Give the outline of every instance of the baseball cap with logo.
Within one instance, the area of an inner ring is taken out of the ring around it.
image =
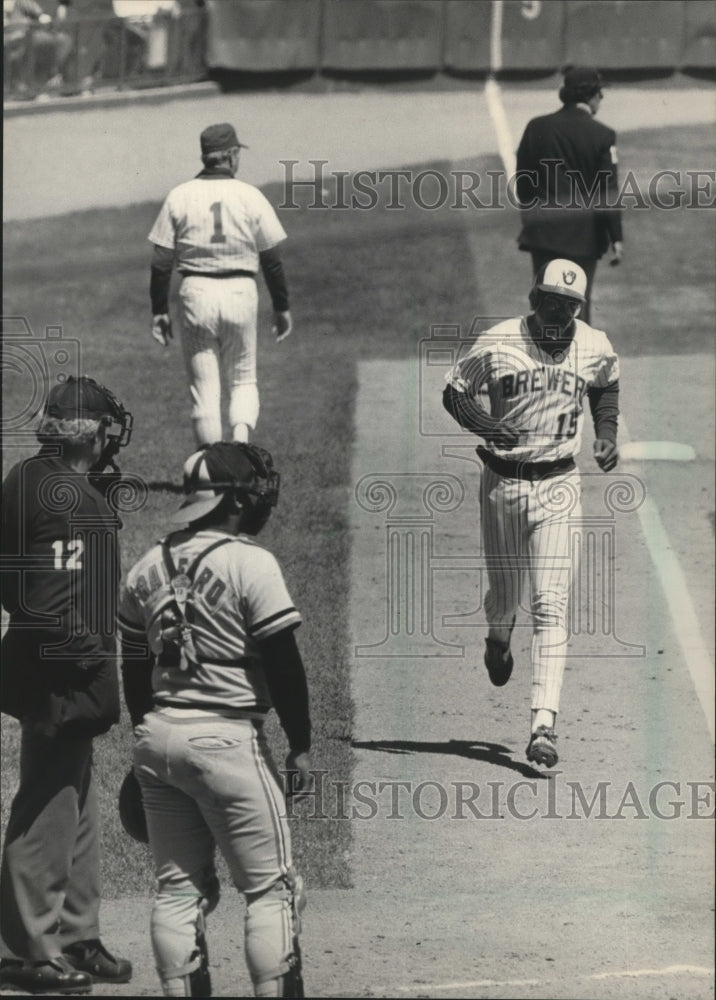
[[[183,472],[183,486],[185,498],[179,509],[171,518],[172,523],[188,523],[201,519],[219,506],[227,492],[233,491],[239,495],[249,495],[271,507],[278,503],[279,475],[274,470],[271,456],[268,452],[254,445],[235,442],[218,442],[193,453],[185,462]]]
[[[236,147],[249,148],[238,140],[234,127],[228,123],[221,123],[208,126],[203,131],[200,136],[201,154],[206,154],[223,151]]]
[[[583,269],[575,263],[566,259],[555,259],[542,266],[536,277],[534,287],[540,291],[555,294],[574,299],[581,303],[586,301],[587,278]]]

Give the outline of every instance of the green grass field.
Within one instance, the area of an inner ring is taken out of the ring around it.
[[[298,638],[309,676],[315,737],[313,766],[329,771],[332,782],[350,779],[352,704],[348,671],[350,467],[358,360],[411,357],[433,323],[470,323],[473,316],[515,313],[526,309],[528,258],[516,250],[517,219],[515,210],[474,212],[426,211],[409,204],[405,211],[282,211],[289,238],[284,254],[296,331],[282,346],[271,340],[268,296],[261,285],[259,356],[260,416],[255,441],[271,450],[283,480],[279,507],[260,538],[282,563],[291,594],[305,618]],[[5,225],[3,315],[25,316],[36,334],[53,324],[81,343],[81,369],[111,387],[136,416],[132,446],[121,457],[123,467],[143,477],[150,486],[147,507],[126,519],[121,543],[125,570],[166,528],[166,516],[177,507],[182,461],[193,450],[186,384],[178,342],[165,353],[149,338],[148,233],[158,204]],[[610,336],[621,355],[712,351],[714,233],[712,212],[683,209],[626,213],[626,263],[610,276],[608,311],[619,320]],[[97,773],[101,784],[104,831],[103,880],[107,897],[144,892],[152,885],[147,850],[131,842],[120,828],[114,802],[131,754],[131,732],[126,714],[118,727],[96,743]],[[312,887],[341,887],[350,885],[350,831],[348,822],[298,820],[293,824],[296,858]],[[705,129],[629,133],[620,143],[623,162],[642,176],[662,167],[704,168],[713,162],[714,140]],[[2,821],[4,829],[16,776],[17,726],[3,718]],[[19,380],[5,379],[5,415],[21,407],[27,390]],[[470,232],[483,252],[476,277],[467,241]],[[280,761],[286,746],[274,722],[269,733]],[[29,448],[14,449],[5,441],[4,469]],[[390,421],[394,398],[384,400],[384,420]],[[477,171],[497,166],[493,160],[469,165]],[[597,296],[606,296],[606,282],[597,274]],[[266,194],[278,205],[283,192],[269,188]]]

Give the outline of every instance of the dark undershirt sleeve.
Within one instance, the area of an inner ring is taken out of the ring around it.
[[[260,252],[259,258],[262,271],[272,302],[274,312],[285,312],[289,310],[289,298],[283,266],[278,249],[274,248]]]
[[[619,411],[619,382],[616,381],[605,387],[589,387],[588,394],[590,408],[594,424],[595,438],[604,439],[616,444],[617,440],[618,417]]]
[[[130,717],[132,726],[138,725],[147,713],[153,709],[152,671],[154,655],[149,652],[144,656],[137,656],[135,644],[122,642],[122,664],[121,668],[124,698]]]
[[[259,642],[260,650],[272,701],[292,752],[297,753],[308,751],[311,745],[311,729],[308,690],[304,666],[295,638],[294,627],[289,627]]]
[[[151,263],[150,282],[150,296],[153,315],[166,315],[169,311],[169,296],[172,272],[174,264],[174,251],[155,244]]]

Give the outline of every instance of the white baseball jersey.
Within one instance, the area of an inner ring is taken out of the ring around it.
[[[288,593],[280,567],[274,556],[248,536],[231,537],[213,528],[196,532],[180,531],[171,536],[171,556],[178,572],[183,573],[199,554],[219,539],[231,539],[213,550],[198,565],[187,604],[186,617],[191,624],[192,638],[199,662],[188,669],[155,665],[152,677],[154,697],[161,702],[179,706],[267,711],[271,704],[257,642],[289,626],[297,626],[302,620]],[[119,626],[126,641],[146,641],[157,658],[162,649],[161,618],[174,602],[169,575],[163,559],[161,544],[154,545],[130,570],[120,599]]]
[[[466,393],[492,417],[507,420],[521,433],[517,447],[507,450],[489,446],[494,454],[514,462],[536,461],[545,462],[561,460],[576,455],[581,447],[585,393],[590,386],[605,387],[619,379],[618,359],[606,334],[577,319],[575,336],[562,360],[557,361],[537,344],[529,331],[525,317],[515,317],[500,323],[479,335],[471,350],[446,374],[446,380],[456,391]]]
[[[222,173],[201,175],[174,188],[167,197],[148,237],[153,244],[175,251],[175,263],[179,271],[211,275],[240,270],[258,272],[260,252],[270,249],[286,239],[286,234],[271,204],[256,187]]]

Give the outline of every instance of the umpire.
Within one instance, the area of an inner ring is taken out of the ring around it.
[[[556,112],[532,119],[526,126],[517,151],[516,189],[521,206],[522,229],[519,236],[519,248],[531,253],[534,276],[550,259],[567,258],[578,264],[587,275],[587,294],[580,318],[591,324],[590,308],[591,294],[597,263],[611,245],[616,263],[622,258],[622,236],[621,211],[616,207],[618,192],[616,131],[595,120],[602,98],[602,77],[597,69],[570,66],[565,69],[563,84],[558,94],[563,107]]]
[[[0,930],[2,938],[1,987],[36,994],[91,993],[92,982],[125,983],[131,979],[131,962],[111,955],[99,937],[99,809],[92,771],[93,737],[103,733],[119,720],[120,707],[115,635],[116,593],[120,571],[116,537],[119,520],[96,485],[108,464],[114,468],[113,457],[130,440],[132,417],[111,392],[91,379],[70,377],[50,392],[37,433],[41,451],[11,469],[3,485],[2,538],[4,558],[2,602],[11,619],[2,643],[3,662],[0,709],[21,722],[19,781],[6,832],[0,877]]]

